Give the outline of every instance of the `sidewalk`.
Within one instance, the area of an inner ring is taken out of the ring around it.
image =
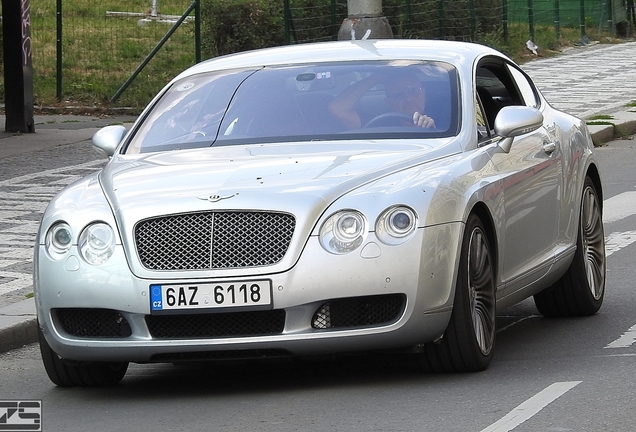
[[[88,143],[94,133],[102,127],[113,124],[125,124],[128,128],[135,118],[131,116],[103,116],[97,117],[70,115],[55,115],[35,116],[35,133],[25,134],[16,134],[4,132],[5,122],[4,114],[0,116],[0,159],[15,157],[31,158],[40,151],[65,145],[84,142]],[[34,299],[30,298],[0,307],[0,353],[37,341],[36,317]]]
[[[528,63],[527,70],[545,95],[556,107],[588,119],[595,114],[605,114],[612,118],[602,121],[614,124],[588,127],[596,144],[606,143],[616,138],[618,134],[636,134],[636,108],[625,107],[628,101],[636,98],[636,90],[621,87],[616,95],[607,90],[618,86],[602,86],[599,75],[628,84],[636,82],[636,67],[623,63],[623,59],[635,59],[636,43],[632,42],[621,45],[595,48],[595,55],[591,56],[583,50],[576,51],[572,54]],[[0,132],[0,160],[12,157],[30,159],[40,152],[68,144],[88,143],[95,132],[104,126],[124,123],[129,127],[135,118],[130,116],[104,116],[98,117],[67,115],[35,116],[35,134],[15,134]],[[37,341],[34,298],[12,302],[0,308],[0,353]],[[624,76],[616,68],[598,72],[610,60],[604,60],[598,53],[607,51],[615,56],[618,67]],[[4,129],[5,121],[4,115],[0,115],[0,129]],[[5,252],[4,259],[8,261],[10,254]],[[586,70],[589,76],[582,77]],[[0,272],[0,281],[3,276]]]

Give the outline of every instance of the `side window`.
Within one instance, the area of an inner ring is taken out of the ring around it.
[[[494,121],[499,111],[505,106],[518,105],[525,105],[533,107],[539,107],[539,100],[535,88],[525,74],[515,67],[497,58],[485,58],[478,65],[475,73],[476,97],[481,103],[489,129],[493,129]]]
[[[477,124],[478,136],[478,141],[483,141],[491,138],[491,132],[485,116],[484,110],[479,99],[479,97],[475,102],[476,120]]]
[[[516,68],[510,65],[507,65],[508,69],[510,73],[517,85],[519,91],[523,100],[527,106],[537,108],[539,107],[539,100],[537,96],[536,92],[533,86],[526,76],[520,71]]]
[[[488,128],[492,129],[494,124],[494,120],[500,109],[505,106],[513,104],[512,99],[508,90],[502,81],[493,71],[491,67],[478,67],[476,78],[476,95],[482,106]]]

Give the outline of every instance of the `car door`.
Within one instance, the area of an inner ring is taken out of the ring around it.
[[[561,159],[554,137],[545,126],[516,138],[509,152],[500,151],[494,153],[492,159],[501,176],[504,196],[504,222],[500,254],[499,269],[505,292],[509,294],[536,281],[546,274],[553,262],[554,251],[557,245],[558,235],[560,184],[559,178]],[[540,109],[540,99],[531,81],[516,67],[501,60],[486,59],[479,64],[476,75],[477,93],[484,109],[489,124],[492,125],[499,110],[507,105],[526,105]]]

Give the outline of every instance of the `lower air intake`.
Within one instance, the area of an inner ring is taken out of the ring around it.
[[[232,337],[270,335],[279,334],[283,332],[285,321],[285,310],[270,310],[265,311],[195,314],[173,315],[149,315],[145,317],[146,323],[151,336],[158,339]]]
[[[131,336],[132,332],[129,323],[119,312],[106,309],[84,308],[65,308],[63,309],[53,309],[52,314],[57,325],[59,325],[64,332],[74,337],[97,338],[125,338]]]
[[[330,300],[319,307],[312,318],[312,327],[315,329],[334,329],[385,325],[397,321],[402,314],[404,309],[406,296],[402,294],[391,294]]]

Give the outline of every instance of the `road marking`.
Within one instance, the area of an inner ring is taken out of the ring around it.
[[[604,201],[603,208],[603,219],[604,223],[611,223],[636,214],[636,191],[628,191],[630,192],[625,192],[608,199]]]
[[[635,242],[636,242],[636,231],[628,231],[626,232],[616,232],[609,234],[606,238],[605,242],[606,256],[609,256],[627,246]]]
[[[623,334],[618,339],[603,348],[627,348],[633,345],[636,341],[636,325],[634,325]]]
[[[501,419],[490,426],[480,432],[507,432],[512,430],[535,415],[549,404],[583,381],[572,381],[570,382],[560,382],[552,384],[534,396],[522,403]]]

